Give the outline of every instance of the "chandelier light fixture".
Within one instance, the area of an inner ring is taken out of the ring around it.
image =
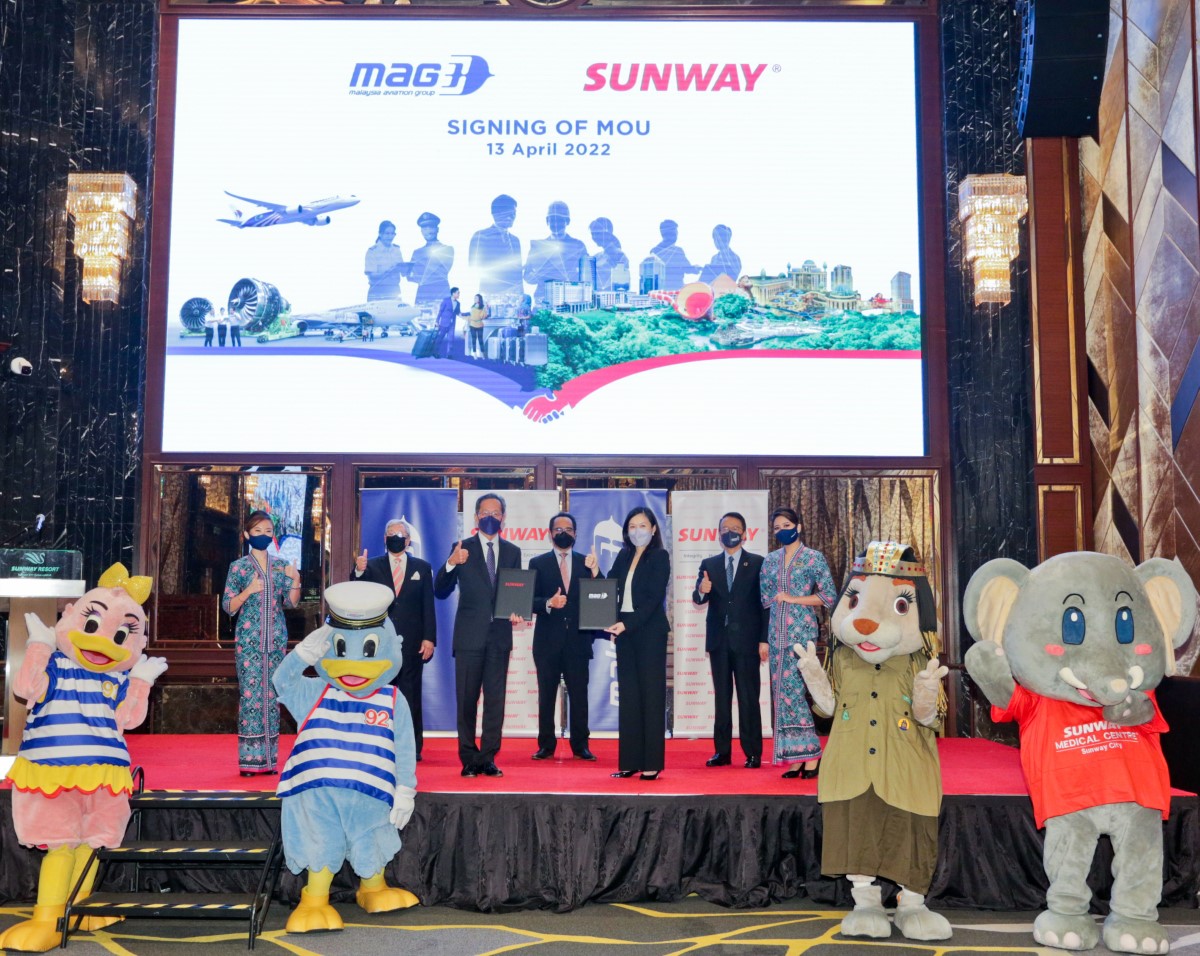
[[[1025,178],[1007,174],[966,175],[959,188],[959,218],[964,226],[964,259],[972,263],[974,282],[974,302],[977,306],[986,303],[1008,304],[1011,300],[1010,262],[1019,254],[1019,221],[1028,211],[1026,184]]]
[[[75,219],[75,253],[83,260],[82,297],[86,302],[119,302],[122,263],[128,258],[133,222],[136,212],[137,186],[127,173],[69,173],[68,178],[67,212]]]

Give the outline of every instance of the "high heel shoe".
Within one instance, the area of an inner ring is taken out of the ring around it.
[[[643,781],[653,781],[658,780],[661,771],[655,771],[651,772],[647,772],[641,773],[640,778]]]
[[[628,779],[641,772],[637,770],[623,770],[609,774],[613,778]]]
[[[811,769],[805,768],[801,770],[800,775],[802,779],[813,779],[819,776],[820,758],[818,758],[817,762]]]
[[[785,779],[792,779],[800,777],[801,773],[801,768],[797,767],[786,771],[781,774],[781,777]]]

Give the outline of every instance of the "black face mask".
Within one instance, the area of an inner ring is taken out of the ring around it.
[[[386,546],[389,553],[396,554],[400,554],[405,550],[407,543],[407,538],[402,535],[388,535],[386,538]]]
[[[560,530],[553,533],[552,540],[556,547],[562,550],[569,550],[573,545],[575,541],[575,536],[571,532],[564,530]]]
[[[743,536],[739,533],[731,531],[726,531],[721,533],[720,538],[722,545],[727,548],[736,548],[741,542]]]

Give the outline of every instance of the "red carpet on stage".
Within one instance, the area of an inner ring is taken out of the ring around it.
[[[422,763],[417,765],[419,791],[449,793],[680,794],[748,794],[761,795],[816,794],[816,780],[781,779],[782,767],[770,766],[770,740],[764,741],[764,767],[754,770],[745,770],[740,752],[735,753],[731,767],[707,768],[703,762],[714,753],[711,739],[669,740],[666,746],[666,767],[659,781],[620,780],[609,777],[617,768],[617,740],[593,738],[590,745],[598,759],[594,764],[573,758],[567,741],[560,741],[554,760],[534,761],[530,756],[538,747],[533,739],[506,739],[497,760],[504,778],[462,778],[454,738],[426,738]],[[236,737],[232,735],[159,735],[137,734],[126,737],[134,764],[144,767],[148,789],[275,789],[277,776],[240,777],[236,761]],[[1017,749],[984,740],[955,738],[939,741],[944,790],[947,795],[1009,795],[1026,793]],[[283,767],[295,738],[287,735],[280,740],[279,765]]]

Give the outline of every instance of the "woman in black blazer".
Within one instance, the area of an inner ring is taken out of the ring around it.
[[[623,526],[624,543],[607,576],[617,581],[618,623],[607,629],[616,644],[619,697],[619,771],[611,776],[627,779],[640,771],[642,780],[656,780],[664,766],[665,746],[664,740],[668,623],[664,603],[670,576],[670,562],[653,512],[648,507],[638,507],[629,512]]]

